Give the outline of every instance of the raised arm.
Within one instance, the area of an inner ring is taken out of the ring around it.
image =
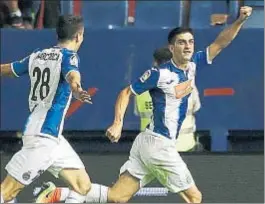
[[[208,47],[208,51],[209,61],[212,61],[222,50],[223,49],[229,45],[233,40],[236,37],[245,21],[246,21],[251,14],[252,12],[252,8],[247,6],[243,6],[245,7],[241,7],[240,11],[240,15],[238,19],[231,25],[227,28],[223,30],[212,44]]]
[[[127,87],[121,91],[117,99],[115,106],[115,115],[113,124],[107,129],[106,136],[113,142],[118,142],[121,136],[122,129],[124,116],[129,103],[130,97],[132,94],[130,87]]]

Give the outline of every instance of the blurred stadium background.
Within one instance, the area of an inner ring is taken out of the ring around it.
[[[140,121],[134,110],[135,105],[132,99],[127,111],[122,138],[118,144],[111,144],[104,136],[105,129],[111,124],[114,114],[114,105],[118,92],[144,71],[151,66],[153,49],[166,45],[166,37],[169,29],[178,26],[189,26],[195,29],[196,50],[203,49],[213,41],[221,30],[228,26],[237,18],[240,6],[248,5],[253,7],[253,13],[231,45],[224,50],[215,60],[212,66],[197,71],[197,85],[199,90],[202,107],[196,116],[196,123],[197,127],[196,140],[204,147],[200,150],[182,154],[186,160],[206,197],[205,202],[263,202],[264,161],[263,157],[264,145],[264,1],[235,0],[207,1],[184,0],[180,1],[145,1],[125,0],[121,1],[57,0],[50,1],[46,0],[35,1],[29,0],[18,0],[23,15],[18,19],[10,18],[7,7],[2,1],[0,8],[1,44],[1,63],[13,61],[24,57],[37,47],[43,48],[53,45],[56,41],[54,26],[58,15],[70,13],[83,15],[85,22],[85,40],[79,52],[81,60],[81,69],[84,87],[97,88],[97,92],[93,98],[93,105],[86,105],[82,106],[66,119],[64,134],[74,148],[84,159],[93,180],[93,175],[97,182],[109,184],[115,180],[120,166],[127,156],[133,140],[139,131]],[[1,79],[1,127],[0,136],[1,166],[1,180],[5,174],[3,169],[9,157],[21,147],[21,131],[28,115],[28,107],[27,102],[29,82],[28,77],[17,80],[7,79]],[[175,197],[170,197],[163,199],[154,199],[132,200],[136,202],[174,202]],[[23,202],[30,201],[30,189],[21,194]],[[26,18],[25,6],[29,10],[30,18]],[[45,174],[43,179],[51,178]]]

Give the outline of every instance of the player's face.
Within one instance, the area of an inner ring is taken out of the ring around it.
[[[173,55],[173,59],[174,58],[183,63],[188,62],[190,61],[194,52],[194,38],[192,34],[190,33],[183,33],[178,35],[177,35],[175,39],[175,43],[174,44],[169,46],[170,49]]]

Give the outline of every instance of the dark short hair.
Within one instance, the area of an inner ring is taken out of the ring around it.
[[[159,48],[154,51],[153,55],[154,59],[157,63],[159,65],[164,63],[168,61],[172,58],[172,54],[168,48],[166,47],[161,47],[163,48]]]
[[[177,27],[173,29],[169,32],[168,37],[168,42],[169,44],[173,44],[175,41],[175,37],[180,34],[187,33],[191,33],[193,36],[193,30],[191,28],[185,27]]]
[[[84,25],[83,24],[83,19],[81,16],[69,15],[61,15],[63,16],[59,16],[56,29],[57,34],[58,38],[59,41],[63,41],[72,40],[75,36],[81,29]]]

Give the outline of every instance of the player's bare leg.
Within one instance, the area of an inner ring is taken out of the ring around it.
[[[108,190],[108,202],[123,203],[128,202],[131,198],[140,188],[140,181],[136,178],[131,175],[128,171],[127,171],[120,175],[120,176],[116,183]]]
[[[67,184],[69,186],[70,190],[68,197],[65,202],[68,203],[78,203],[82,201],[83,203],[85,200],[86,196],[90,190],[91,186],[90,178],[89,177],[85,169],[64,169],[60,172],[59,177],[60,179],[64,180]]]
[[[128,172],[124,172],[119,178],[115,184],[111,187],[107,187],[103,185],[95,184],[91,184],[92,188],[88,193],[86,197],[86,203],[105,203],[107,202],[124,203],[128,202],[131,198],[140,188],[140,184],[139,180],[132,176]],[[70,192],[68,188],[56,188],[49,191],[43,191],[42,196],[43,194],[44,199],[37,203],[54,203],[61,202],[65,201],[66,197],[66,193]],[[201,203],[202,199],[202,194],[194,184],[193,186],[186,190],[178,193],[186,203]]]
[[[194,185],[188,189],[181,192],[179,194],[185,201],[187,203],[201,203],[202,201],[202,195],[200,191],[198,189],[196,185]]]
[[[124,203],[128,201],[140,188],[140,181],[127,172],[122,173],[119,178],[115,184],[111,187],[107,187],[102,185],[96,184],[92,184],[92,188],[91,189],[87,195],[86,200],[87,203],[107,203],[107,202],[111,203],[115,202],[116,203]]]
[[[123,174],[122,174],[118,180],[108,191],[108,202],[120,202],[124,203],[129,201],[132,196],[140,189],[140,184],[139,180],[132,176],[127,172]],[[200,191],[198,189],[196,185],[194,185],[188,189],[181,192],[179,194],[186,203],[201,203],[202,201],[202,195]]]
[[[8,202],[9,202],[16,198],[19,193],[25,186],[19,182],[11,176],[8,174],[4,180],[1,184],[1,203]]]
[[[56,186],[51,182],[45,183],[38,192],[34,192],[34,196],[36,196],[36,203],[56,203],[60,202],[73,203],[82,203],[85,201],[87,193],[90,191],[91,185],[89,177],[86,172],[85,169],[64,169],[59,173],[59,178],[66,182],[66,184],[70,187],[68,188],[56,188]]]
[[[117,202],[118,203],[123,202],[123,203],[128,201],[140,188],[140,184],[139,180],[132,176],[127,172],[126,172],[122,174],[121,175],[115,184],[111,187],[107,187],[102,185],[96,184],[92,184],[92,188],[91,189],[88,193],[86,198],[86,202],[91,203]],[[55,203],[65,201],[66,196],[61,194],[69,191],[68,188],[59,188],[53,189],[55,188],[49,188],[54,186],[54,184],[50,182],[49,181],[50,185],[49,187],[48,184],[44,190],[38,195],[37,194],[38,197],[36,201],[38,203]]]

